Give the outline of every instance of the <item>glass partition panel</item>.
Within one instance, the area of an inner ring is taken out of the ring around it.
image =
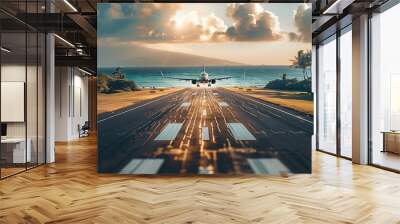
[[[351,25],[342,31],[340,38],[340,102],[340,125],[341,129],[340,133],[341,145],[340,149],[341,155],[350,158],[352,157],[352,38]]]
[[[0,87],[1,93],[0,105],[1,117],[0,172],[0,179],[36,166],[45,163],[45,68],[46,53],[45,50],[46,41],[45,34],[4,13],[0,12],[0,39],[1,51],[0,64],[1,68],[0,79],[1,83]],[[18,13],[23,17],[23,13],[44,13],[45,0],[38,1],[1,1],[0,6],[5,6],[13,12]]]
[[[320,44],[318,50],[318,97],[318,148],[321,150],[332,153],[336,153],[336,83],[336,37],[334,35],[326,41]]]
[[[372,37],[371,38],[372,42],[371,57],[372,61],[371,86],[371,109],[370,118],[371,122],[372,158],[372,163],[381,166],[396,170],[400,170],[400,81],[400,72],[399,59],[398,55],[400,51],[399,38],[400,40],[400,34],[396,28],[400,19],[400,3],[384,12],[373,16],[371,20]]]
[[[25,170],[27,161],[29,162],[31,158],[30,146],[26,138],[27,129],[26,122],[26,82],[27,68],[26,63],[27,59],[26,36],[26,32],[3,32],[1,35],[1,43],[2,47],[1,54],[1,110],[2,135],[1,144],[1,154],[2,178]]]
[[[37,139],[38,125],[38,110],[37,103],[38,94],[37,96],[38,86],[38,51],[37,47],[38,43],[38,36],[36,32],[28,31],[27,36],[27,67],[26,96],[26,100],[27,108],[26,106],[27,116],[27,139],[28,149],[32,152],[28,154],[30,157],[27,164],[28,168],[33,167],[37,165],[38,151],[38,143]]]

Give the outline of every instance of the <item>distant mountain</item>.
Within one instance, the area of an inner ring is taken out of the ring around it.
[[[240,63],[219,59],[188,54],[152,49],[137,45],[127,48],[119,48],[103,46],[98,48],[98,67],[133,67],[138,66],[142,67],[161,66],[199,66],[203,65],[210,66],[222,66],[245,65]]]

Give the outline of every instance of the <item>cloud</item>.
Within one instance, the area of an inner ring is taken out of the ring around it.
[[[212,14],[205,16],[200,15],[194,11],[183,13],[178,13],[171,19],[171,23],[167,25],[167,33],[170,38],[171,36],[171,41],[195,41],[193,42],[202,41],[208,41],[212,39],[214,33],[219,32],[224,32],[227,27],[222,19]]]
[[[311,22],[312,8],[310,7],[306,4],[301,4],[294,13],[294,24],[297,30],[297,32],[290,32],[288,35],[290,40],[293,41],[307,42],[311,41]]]
[[[119,4],[114,3],[110,4],[99,4],[98,9],[99,13],[98,24],[98,37],[118,37],[122,39],[128,39],[145,40],[147,41],[168,39],[167,34],[170,20],[182,6],[181,4],[162,4],[158,3],[150,4],[139,4],[125,3]]]
[[[281,39],[284,36],[280,33],[279,22],[278,17],[273,14],[273,13],[263,9],[261,5],[257,3],[249,4],[239,4],[233,3],[228,6],[227,11],[227,16],[233,19],[233,25],[228,28],[226,32],[227,37],[231,40],[242,41],[273,41]]]
[[[138,42],[156,43],[167,42],[210,42],[233,41],[274,41],[282,39],[284,35],[280,30],[278,17],[271,12],[264,9],[261,4],[256,3],[230,4],[226,9],[227,17],[231,18],[233,22],[229,27],[223,19],[212,13],[205,15],[201,15],[196,11],[189,11],[183,10],[184,6],[181,4],[165,4],[155,3],[151,4],[147,3],[125,4],[106,3],[98,5],[98,34],[99,38],[113,37],[118,38],[122,41],[134,40]]]

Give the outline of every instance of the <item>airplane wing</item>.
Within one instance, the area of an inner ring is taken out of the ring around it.
[[[185,81],[194,81],[192,80],[197,81],[199,80],[196,79],[186,78],[182,78],[174,77],[164,76],[164,75],[161,70],[160,72],[163,78],[173,79]]]
[[[230,76],[228,76],[226,77],[212,78],[214,80],[220,80],[233,78]]]

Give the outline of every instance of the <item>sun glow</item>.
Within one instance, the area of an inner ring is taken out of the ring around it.
[[[175,28],[179,28],[178,29],[182,28],[184,24],[187,17],[187,16],[183,11],[180,11],[176,12],[175,16],[174,16],[169,20],[174,24]]]

